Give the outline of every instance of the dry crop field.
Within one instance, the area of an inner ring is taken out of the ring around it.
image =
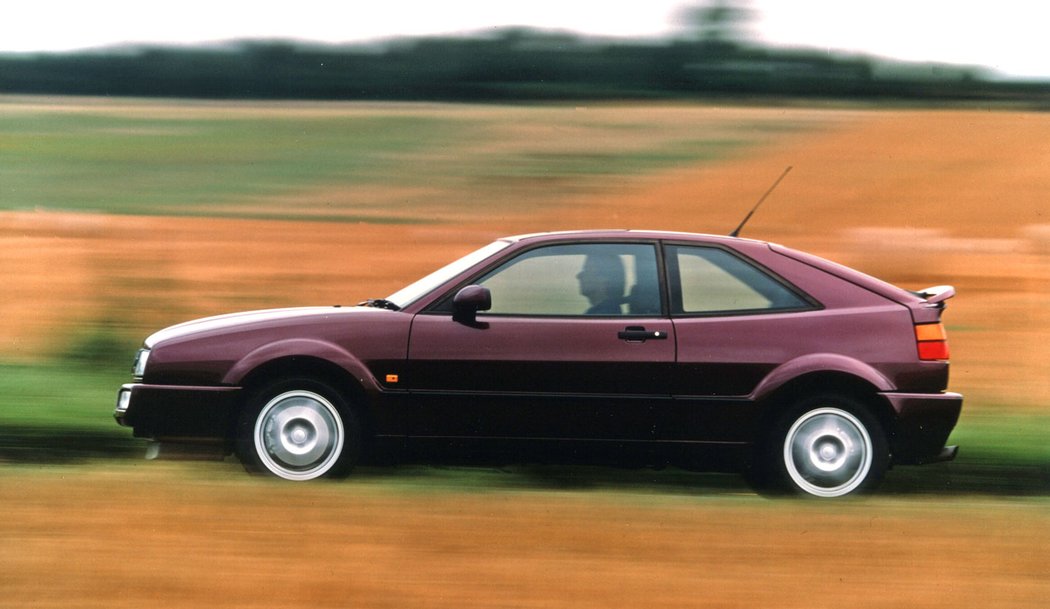
[[[646,228],[728,233],[787,165],[793,170],[743,233],[807,250],[913,289],[949,282],[959,289],[945,315],[953,352],[952,388],[968,395],[958,441],[985,442],[985,454],[1008,453],[1027,440],[1034,486],[1016,495],[952,489],[952,463],[914,472],[916,483],[882,496],[828,504],[762,499],[733,481],[701,476],[671,483],[630,472],[631,485],[611,482],[618,474],[588,470],[469,470],[446,480],[443,469],[368,470],[344,483],[295,486],[244,477],[235,463],[165,463],[118,460],[36,465],[0,460],[0,606],[23,607],[413,607],[809,607],[816,606],[1043,607],[1050,596],[1047,432],[1010,425],[1048,421],[1050,341],[1050,206],[1050,114],[1011,110],[913,110],[684,106],[502,107],[329,104],[238,104],[10,98],[0,100],[0,185],[0,361],[20,367],[61,360],[64,345],[101,333],[129,346],[159,325],[230,310],[304,304],[349,304],[386,293],[501,234],[591,227]],[[15,409],[20,396],[6,395],[0,404]],[[993,432],[966,436],[966,428],[983,426]],[[108,418],[110,403],[98,403],[99,419]]]

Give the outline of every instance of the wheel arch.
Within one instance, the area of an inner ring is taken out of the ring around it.
[[[246,380],[258,370],[275,362],[286,362],[290,360],[308,360],[324,362],[341,369],[361,383],[365,382],[371,376],[366,366],[349,352],[340,346],[323,340],[302,338],[282,340],[268,343],[252,350],[235,362],[227,371],[222,379],[222,384],[246,386]]]
[[[786,381],[765,393],[759,400],[763,407],[758,429],[758,442],[763,441],[783,414],[794,404],[805,397],[824,394],[832,394],[852,398],[864,405],[880,424],[892,447],[894,438],[895,414],[891,405],[880,393],[883,389],[869,379],[839,370],[809,371]]]
[[[330,386],[344,397],[359,419],[366,437],[372,433],[374,420],[369,403],[368,393],[358,377],[342,366],[322,357],[311,355],[286,355],[261,363],[245,373],[239,382],[246,397],[269,384],[281,379],[304,378],[318,381]],[[238,408],[238,414],[247,405],[242,401]],[[234,432],[230,429],[231,438]]]

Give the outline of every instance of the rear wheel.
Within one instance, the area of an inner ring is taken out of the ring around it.
[[[819,497],[839,497],[873,488],[880,481],[888,466],[889,456],[885,434],[881,426],[862,403],[844,396],[826,395],[807,398],[798,402],[779,420],[767,445],[760,467],[769,468],[764,479],[782,490]]]
[[[252,394],[239,420],[237,443],[238,456],[249,471],[267,473],[289,480],[307,480],[345,475],[352,467],[360,450],[361,432],[353,412],[341,394],[326,384],[308,379],[290,379],[270,385]]]

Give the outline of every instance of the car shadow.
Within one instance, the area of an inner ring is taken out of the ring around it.
[[[755,494],[742,474],[694,471],[671,466],[659,468],[566,464],[432,463],[407,463],[363,466],[354,470],[353,477],[424,486],[459,486],[470,488],[519,489],[549,491],[604,491],[650,492],[659,494],[722,495]],[[1050,497],[1050,468],[1018,463],[1002,462],[945,464],[896,468],[888,472],[875,494],[884,497],[933,496]],[[773,492],[770,497],[781,496]]]
[[[72,464],[103,459],[127,459],[145,455],[145,441],[128,437],[128,433],[118,430],[111,432],[13,426],[1,426],[0,431],[0,463],[40,465]]]
[[[956,461],[920,466],[904,466],[895,468],[888,472],[878,492],[884,495],[903,495],[926,494],[931,495],[1050,496],[1050,464],[1039,464],[1030,462],[978,457],[959,457]]]

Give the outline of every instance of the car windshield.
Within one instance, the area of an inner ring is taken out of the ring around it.
[[[499,240],[477,250],[449,264],[405,287],[388,297],[387,300],[402,308],[417,300],[464,271],[509,246],[512,242]]]

